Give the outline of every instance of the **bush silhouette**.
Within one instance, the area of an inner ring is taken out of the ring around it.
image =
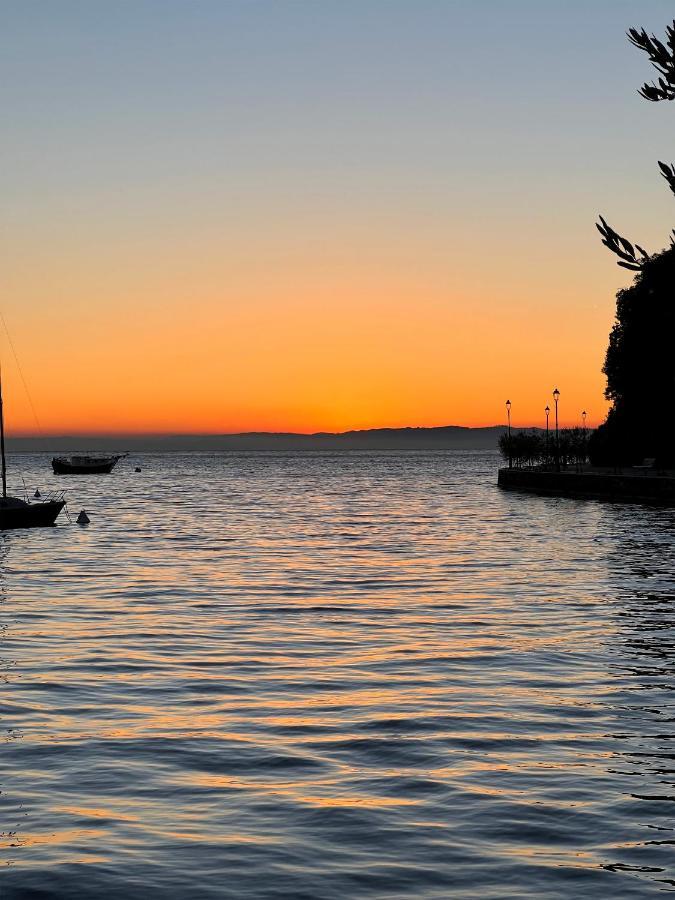
[[[559,430],[557,447],[554,433],[550,433],[547,446],[545,434],[532,430],[512,431],[510,439],[508,433],[501,434],[498,442],[499,450],[505,461],[511,458],[512,464],[517,467],[545,465],[554,465],[558,454],[561,466],[582,464],[587,460],[587,432],[580,428],[565,428]]]

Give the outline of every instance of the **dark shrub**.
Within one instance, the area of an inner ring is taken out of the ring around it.
[[[507,460],[511,457],[514,466],[524,466],[541,464],[545,456],[545,446],[543,437],[535,431],[513,430],[510,439],[508,433],[501,435],[498,444],[502,457]]]
[[[510,442],[508,432],[501,435],[498,443],[501,456],[507,461],[511,455],[512,464],[517,467],[555,464],[558,450],[561,465],[579,465],[586,462],[588,442],[586,430],[579,428],[568,428],[559,430],[557,447],[555,433],[551,432],[549,436],[549,443],[547,448],[545,434],[532,430],[512,430]]]

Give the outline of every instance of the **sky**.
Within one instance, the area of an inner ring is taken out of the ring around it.
[[[637,24],[662,35],[675,10],[662,0],[266,0],[81,0],[0,0],[0,308],[9,333],[0,335],[7,427],[11,434],[342,430],[385,426],[490,425],[505,421],[505,400],[511,399],[514,425],[541,425],[554,388],[559,387],[561,424],[598,423],[606,413],[602,367],[617,291],[632,280],[600,242],[593,223],[600,211],[617,231],[653,251],[666,245],[675,219],[672,196],[658,171],[657,160],[675,161],[675,109],[646,102],[635,91],[653,73],[646,57],[628,44],[624,31]]]

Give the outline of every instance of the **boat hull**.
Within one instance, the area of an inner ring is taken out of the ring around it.
[[[56,458],[52,459],[52,467],[55,474],[63,475],[64,474],[109,474],[118,462],[117,458],[104,462],[95,464],[85,465],[70,462]]]
[[[0,530],[24,529],[28,528],[53,526],[59,514],[65,505],[65,501],[61,500],[17,505],[3,505],[0,500]]]

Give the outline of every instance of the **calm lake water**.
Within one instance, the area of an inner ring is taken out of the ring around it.
[[[112,476],[54,478],[46,456],[15,456],[11,482],[16,492],[21,469],[29,488],[68,485],[72,515],[86,506],[92,525],[0,534],[0,897],[17,898],[296,898],[300,900],[375,898],[644,897],[675,890],[675,510],[518,495],[497,489],[495,454],[448,453],[147,455],[122,462]]]

